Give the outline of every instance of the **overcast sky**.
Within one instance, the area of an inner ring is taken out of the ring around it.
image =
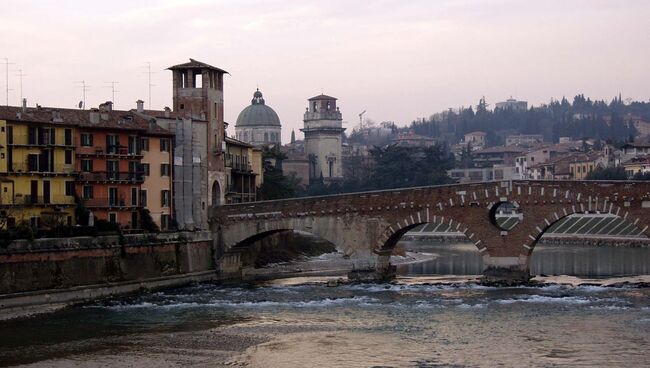
[[[395,121],[399,126],[450,107],[475,105],[483,94],[490,105],[512,96],[537,105],[553,99],[582,93],[593,98],[610,100],[615,94],[646,101],[650,98],[650,1],[567,1],[461,0],[293,1],[213,1],[191,0],[146,1],[28,1],[0,0],[0,58],[9,57],[10,105],[20,105],[19,68],[23,72],[23,94],[31,105],[74,107],[83,96],[75,81],[85,80],[91,87],[85,96],[88,108],[111,99],[111,90],[105,82],[118,81],[115,102],[118,109],[134,108],[136,99],[148,100],[147,61],[152,67],[152,109],[171,105],[171,73],[164,68],[194,58],[229,71],[225,84],[225,117],[232,127],[240,110],[249,104],[257,85],[268,103],[278,113],[283,124],[283,141],[288,141],[292,129],[300,129],[307,98],[323,93],[337,97],[349,130],[358,122],[358,113],[367,109],[366,117],[376,121]],[[5,103],[5,73],[0,66],[0,104]]]

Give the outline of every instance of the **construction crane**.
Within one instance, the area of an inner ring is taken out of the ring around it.
[[[365,110],[359,114],[360,124],[360,130],[364,129],[363,128],[363,116],[366,112],[366,110]]]

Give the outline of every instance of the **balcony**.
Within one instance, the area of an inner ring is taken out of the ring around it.
[[[18,194],[8,198],[3,195],[0,205],[5,206],[71,206],[76,204],[73,196],[50,195],[51,196],[34,196],[27,194]]]
[[[227,158],[225,162],[225,166],[230,168],[234,171],[241,173],[251,173],[252,171],[252,166],[250,163],[244,162],[236,162],[229,158]]]
[[[104,157],[127,158],[142,158],[143,155],[140,149],[130,151],[128,147],[121,145],[116,146],[100,147],[83,147],[78,149],[76,153],[76,157]]]
[[[70,176],[78,174],[74,169],[74,165],[56,164],[52,165],[44,164],[40,162],[34,162],[32,163],[13,163],[8,166],[7,170],[10,175],[47,175],[51,176],[58,175],[65,175]]]
[[[127,201],[125,197],[110,197],[106,198],[104,197],[102,198],[94,198],[84,199],[83,201],[86,208],[95,208],[120,209],[137,209],[142,207],[139,203],[134,205]]]
[[[18,134],[14,134],[7,137],[7,145],[13,147],[55,147],[74,148],[74,140],[67,142],[64,140],[56,141],[58,140],[52,140],[50,134],[36,135]]]
[[[143,183],[145,178],[144,172],[80,172],[78,178],[79,181],[86,182],[112,182],[135,183]]]

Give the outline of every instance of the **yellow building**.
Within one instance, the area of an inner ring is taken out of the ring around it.
[[[74,148],[75,127],[70,124],[63,124],[56,110],[39,109],[30,113],[32,109],[8,107],[1,107],[0,113],[0,132],[0,215],[2,228],[11,227],[23,221],[29,222],[34,227],[48,228],[58,225],[74,225],[74,205],[75,161]]]
[[[227,185],[225,197],[226,203],[238,203],[255,201],[257,198],[257,189],[261,186],[263,178],[262,171],[262,158],[261,151],[255,148],[251,145],[232,138],[226,137],[226,158],[225,163],[226,169]]]
[[[572,180],[582,180],[586,179],[587,175],[596,169],[600,167],[605,167],[607,163],[606,158],[599,154],[578,154],[574,155],[569,164],[569,166]]]

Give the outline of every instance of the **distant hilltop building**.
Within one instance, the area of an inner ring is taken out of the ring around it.
[[[237,118],[235,127],[236,137],[239,141],[245,142],[255,146],[278,144],[279,145],[281,141],[281,122],[276,112],[266,104],[262,94],[258,88],[254,93],[251,104],[242,110]]]
[[[544,139],[543,140],[543,135],[539,134],[528,134],[526,135],[523,134],[519,135],[507,135],[506,140],[505,146],[530,146],[543,143]]]
[[[336,104],[337,99],[333,97],[322,94],[309,99],[309,106],[304,114],[304,128],[300,130],[305,134],[305,153],[310,161],[309,168],[309,174],[310,180],[322,178],[326,182],[343,178],[341,159],[342,153],[342,135],[345,129],[342,126],[342,115]]]
[[[495,108],[495,110],[501,109],[504,110],[523,111],[527,111],[528,107],[527,106],[527,101],[519,101],[515,99],[511,98],[509,99],[508,99],[504,102],[500,102],[496,103]]]

